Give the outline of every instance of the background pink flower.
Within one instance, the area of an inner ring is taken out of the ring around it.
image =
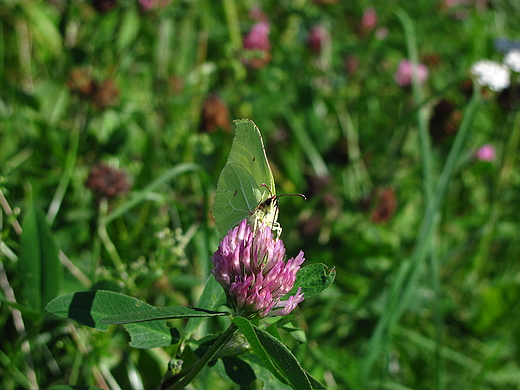
[[[319,54],[322,49],[325,42],[330,39],[328,32],[323,26],[315,26],[309,34],[307,41],[309,46],[312,51]]]
[[[394,79],[400,86],[405,87],[410,86],[412,82],[413,72],[413,65],[409,60],[405,59],[400,61],[397,71],[394,76]],[[418,63],[416,68],[418,79],[421,84],[425,82],[428,77],[428,71],[427,67],[423,64]]]
[[[362,27],[364,31],[370,31],[374,29],[378,24],[378,19],[377,14],[374,8],[373,7],[369,7],[365,9],[361,22]]]
[[[268,51],[272,48],[269,39],[270,23],[266,21],[261,21],[252,26],[250,32],[246,36],[243,41],[243,45],[244,49],[249,50],[261,50]]]
[[[476,158],[481,161],[489,161],[489,162],[494,160],[496,156],[496,151],[494,146],[490,144],[486,144],[482,146],[475,152],[475,154]]]

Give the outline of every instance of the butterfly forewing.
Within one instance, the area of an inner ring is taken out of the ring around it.
[[[249,119],[234,120],[235,130],[235,135],[230,154],[228,159],[228,163],[233,162],[237,163],[243,166],[248,170],[255,180],[263,195],[265,200],[270,195],[275,195],[275,187],[274,178],[268,162],[261,134],[257,126]],[[265,186],[261,187],[263,183]]]
[[[235,120],[235,135],[227,163],[219,177],[213,211],[219,234],[222,237],[242,220],[247,218],[256,226],[259,222],[270,223],[276,223],[277,207],[267,200],[275,194],[274,179],[267,158],[259,129],[253,122],[247,119]]]
[[[214,203],[213,211],[220,237],[225,236],[228,231],[234,227],[241,221],[251,215],[261,200],[262,195],[260,188],[256,187],[256,182],[246,169],[240,165],[235,163],[230,163],[225,166],[220,175]]]

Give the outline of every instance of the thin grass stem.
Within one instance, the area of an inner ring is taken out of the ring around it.
[[[391,293],[385,310],[381,317],[369,342],[368,352],[362,365],[361,374],[362,379],[366,382],[380,352],[384,347],[384,341],[387,335],[391,335],[414,295],[418,280],[424,265],[424,260],[429,250],[436,216],[439,210],[453,172],[460,156],[462,148],[480,101],[480,88],[476,83],[472,98],[466,110],[462,121],[431,200],[428,205],[418,233],[414,250],[409,260],[404,262],[397,272],[401,277],[396,278],[390,289]]]

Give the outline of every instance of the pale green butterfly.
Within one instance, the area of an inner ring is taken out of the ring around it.
[[[225,166],[219,175],[213,209],[213,213],[220,237],[224,237],[230,229],[234,228],[241,221],[247,218],[255,231],[261,223],[270,223],[277,236],[281,234],[281,228],[277,221],[278,213],[278,198],[275,194],[275,187],[274,178],[267,159],[261,134],[254,122],[248,119],[234,120],[235,133],[229,157]]]

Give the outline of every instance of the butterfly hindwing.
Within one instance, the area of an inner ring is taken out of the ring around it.
[[[249,119],[234,120],[235,130],[235,135],[227,163],[234,162],[241,165],[248,170],[255,180],[258,188],[260,188],[265,199],[270,195],[275,195],[275,189],[274,178],[268,162],[261,134],[257,126]],[[267,187],[261,187],[264,183]]]

